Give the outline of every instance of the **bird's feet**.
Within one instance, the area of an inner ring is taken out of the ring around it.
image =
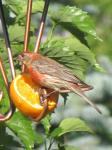
[[[58,92],[55,90],[52,91],[48,93],[47,92],[45,88],[41,88],[39,89],[40,101],[42,105],[46,99],[47,101],[47,98],[51,96],[53,94]]]

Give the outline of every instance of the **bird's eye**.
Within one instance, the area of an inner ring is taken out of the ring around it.
[[[24,54],[23,52],[21,55],[21,56],[23,59],[25,55]]]

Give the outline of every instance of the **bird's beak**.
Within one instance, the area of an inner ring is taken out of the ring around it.
[[[24,62],[24,59],[22,55],[19,55],[17,58],[17,60],[21,66]]]
[[[23,56],[21,55],[20,54],[17,58],[17,59],[19,62],[23,62]]]

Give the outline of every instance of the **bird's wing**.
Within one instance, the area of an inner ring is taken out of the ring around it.
[[[41,56],[40,59],[33,61],[32,66],[37,69],[40,73],[49,75],[53,77],[55,77],[61,80],[73,83],[74,84],[78,84],[83,90],[85,87],[85,91],[87,88],[88,90],[92,89],[92,87],[88,85],[79,79],[77,76],[73,75],[74,74],[70,71],[72,70],[70,70],[61,64],[60,64],[54,60],[51,59],[47,57]]]

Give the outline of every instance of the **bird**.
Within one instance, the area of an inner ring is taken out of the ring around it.
[[[77,77],[77,76],[73,74],[71,70],[63,65],[52,59],[46,56],[43,56],[42,54],[30,52],[24,52],[18,56],[19,61],[23,64],[24,64],[27,71],[30,75],[32,79],[35,83],[40,85],[42,87],[48,88],[53,90],[54,92],[65,93],[73,92],[78,95],[80,96],[89,104],[100,113],[102,113],[101,112],[97,106],[90,100],[89,99],[84,93],[86,91],[93,89],[93,87],[85,83]],[[52,91],[51,95],[53,93]]]

